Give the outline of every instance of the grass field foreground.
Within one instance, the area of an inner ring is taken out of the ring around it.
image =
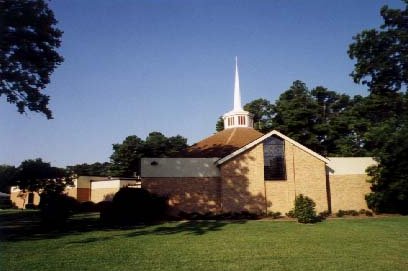
[[[19,220],[12,221],[9,216],[0,214],[2,231],[0,249],[1,270],[180,270],[342,270],[408,270],[408,217],[367,218],[363,219],[334,219],[311,225],[305,225],[290,221],[198,221],[172,222],[151,226],[142,226],[123,229],[108,229],[95,226],[96,218],[79,216],[73,219],[71,223],[82,221],[76,227],[57,232],[45,233],[38,232],[38,228],[33,231],[12,231],[6,230]],[[29,227],[30,214],[23,222]]]

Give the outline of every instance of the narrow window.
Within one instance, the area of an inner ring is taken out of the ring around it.
[[[268,137],[263,143],[264,151],[264,180],[286,180],[285,159],[284,140],[275,136]]]
[[[245,118],[246,120],[245,116],[242,116],[242,124],[245,125]]]

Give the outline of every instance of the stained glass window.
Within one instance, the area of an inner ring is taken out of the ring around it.
[[[284,140],[275,136],[272,136],[268,138],[263,142],[264,152],[264,180],[286,180],[285,159]]]

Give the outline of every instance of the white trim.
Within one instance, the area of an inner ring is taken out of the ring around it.
[[[247,150],[260,143],[270,136],[275,135],[287,141],[296,146],[307,153],[308,153],[322,161],[326,163],[330,162],[329,161],[328,159],[320,155],[299,143],[290,138],[275,130],[274,130],[266,134],[265,134],[265,135],[250,143],[230,154],[220,159],[214,164],[219,165],[220,165],[238,155]]]

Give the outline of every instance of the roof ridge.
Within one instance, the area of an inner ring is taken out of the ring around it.
[[[229,144],[232,138],[235,134],[236,132],[236,128],[233,128],[232,132],[231,133],[226,142],[226,144]]]

